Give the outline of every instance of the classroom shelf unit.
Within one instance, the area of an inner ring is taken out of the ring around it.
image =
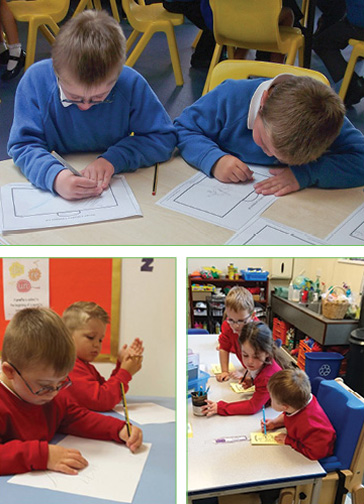
[[[195,327],[195,324],[201,324],[211,333],[216,333],[218,328],[221,326],[224,310],[224,300],[216,298],[212,291],[193,290],[191,285],[196,285],[203,286],[212,285],[223,290],[237,285],[249,289],[253,289],[253,298],[257,307],[261,307],[265,315],[268,302],[269,284],[269,279],[263,280],[245,280],[241,277],[233,280],[226,277],[215,279],[206,279],[189,275],[188,280],[189,318],[190,327]]]

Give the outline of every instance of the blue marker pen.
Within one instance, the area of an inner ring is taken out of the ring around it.
[[[266,426],[265,408],[264,404],[263,407],[263,421],[264,429],[264,433],[265,437],[267,435]]]

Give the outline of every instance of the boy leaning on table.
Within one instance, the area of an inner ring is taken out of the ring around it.
[[[78,199],[100,195],[107,187],[114,173],[131,172],[169,159],[176,144],[176,134],[174,126],[159,100],[144,78],[133,69],[124,66],[126,50],[125,37],[119,24],[104,11],[86,10],[66,23],[61,29],[52,48],[52,58],[37,62],[29,68],[19,83],[15,96],[14,117],[8,144],[8,153],[24,174],[35,186],[58,194],[66,199]],[[63,166],[50,154],[53,150],[61,155],[73,152],[93,152],[102,154],[82,170],[82,177],[77,176]]]
[[[70,449],[50,443],[56,432],[94,439],[107,440],[123,443],[133,452],[142,444],[142,432],[137,426],[131,426],[131,436],[128,435],[126,422],[112,417],[89,411],[73,402],[63,392],[66,387],[73,385],[68,376],[74,365],[76,354],[72,337],[60,317],[48,308],[31,308],[19,311],[11,320],[5,332],[2,353],[2,372],[0,378],[0,475],[19,473],[47,469],[73,475],[88,465],[87,461],[77,449]]]
[[[254,179],[254,173],[245,163],[273,166],[269,171],[272,176],[254,185],[255,191],[259,194],[281,196],[311,186],[326,188],[344,188],[364,185],[364,137],[345,116],[345,107],[338,95],[326,85],[310,77],[282,74],[270,80],[260,78],[241,80],[227,80],[199,99],[196,103],[185,109],[175,121],[178,134],[178,147],[184,159],[207,175],[223,182],[242,182]],[[283,164],[287,167],[277,167]]]

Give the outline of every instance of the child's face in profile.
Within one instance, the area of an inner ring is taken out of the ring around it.
[[[93,106],[96,102],[100,103],[104,101],[110,93],[118,78],[119,74],[119,70],[111,72],[104,82],[99,84],[96,84],[90,87],[78,82],[70,73],[64,70],[59,76],[59,84],[67,100],[72,102],[76,102],[77,107],[81,110],[87,110]]]
[[[256,351],[250,343],[246,342],[241,345],[242,355],[242,359],[245,367],[250,371],[256,371],[260,369],[263,365],[265,361],[269,358],[269,354],[263,351],[258,353]]]
[[[241,330],[244,325],[250,321],[252,314],[247,310],[243,310],[235,311],[230,308],[226,307],[226,314],[227,318],[226,319],[233,332],[236,334],[240,334]]]
[[[38,366],[19,370],[20,374],[13,369],[13,375],[11,380],[7,380],[7,384],[20,398],[29,403],[37,405],[42,405],[51,401],[59,392],[55,389],[64,383],[68,383],[68,379],[67,374],[58,375],[51,366]],[[53,390],[47,390],[47,386],[53,388]]]
[[[99,355],[106,330],[106,324],[100,320],[95,318],[90,318],[81,328],[74,331],[72,335],[75,343],[77,355],[79,358],[86,362],[91,362]]]
[[[283,164],[289,164],[284,161],[280,155],[280,154],[275,148],[268,132],[266,129],[259,113],[258,113],[253,126],[253,132],[252,130],[253,138],[254,142],[262,149],[267,156],[272,157],[273,156]]]
[[[287,408],[279,402],[272,394],[270,394],[271,400],[271,405],[274,410],[280,412],[284,411]]]

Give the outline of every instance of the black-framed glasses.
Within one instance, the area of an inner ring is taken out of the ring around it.
[[[82,99],[78,100],[74,100],[66,99],[66,98],[61,100],[61,103],[74,104],[78,104],[97,105],[102,104],[113,103],[113,93],[110,98],[112,99],[96,100],[91,99],[89,100]]]
[[[239,320],[236,321],[231,318],[228,318],[226,319],[229,324],[232,325],[239,325],[246,324],[251,317],[251,314],[248,315],[248,316],[243,319]]]
[[[57,392],[72,385],[72,382],[68,375],[65,380],[62,381],[59,385],[55,386],[45,386],[38,390],[39,391],[34,392],[31,387],[24,378],[20,372],[12,363],[8,362],[16,372],[21,378],[31,393],[38,396],[42,396],[52,392]]]

